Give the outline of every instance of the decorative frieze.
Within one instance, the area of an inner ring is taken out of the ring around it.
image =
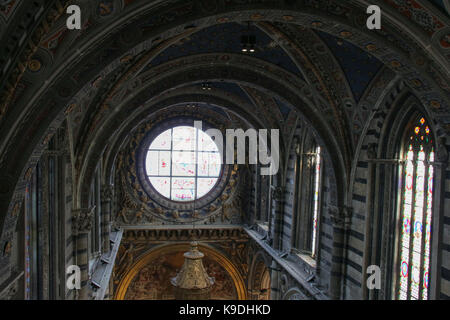
[[[123,236],[123,241],[143,242],[147,243],[150,242],[154,243],[172,241],[178,242],[179,241],[188,241],[195,239],[198,241],[232,241],[249,239],[247,234],[240,226],[235,228],[227,228],[189,229],[185,228],[173,229],[161,229],[125,230]]]

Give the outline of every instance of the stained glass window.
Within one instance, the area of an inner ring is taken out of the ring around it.
[[[317,226],[319,213],[319,204],[320,196],[319,198],[320,189],[320,185],[321,163],[321,148],[317,146],[316,157],[314,175],[314,183],[313,206],[313,211],[312,234],[312,256],[315,257],[316,253]]]
[[[419,117],[413,125],[407,136],[404,155],[405,164],[399,167],[399,186],[401,191],[400,220],[401,224],[399,242],[398,282],[396,295],[399,300],[415,300],[428,299],[431,228],[433,195],[433,178],[434,170],[433,165],[435,155],[430,127],[424,117]]]
[[[191,201],[203,197],[215,186],[219,178],[222,167],[222,160],[216,144],[206,133],[193,127],[185,126],[177,126],[162,133],[153,140],[148,151],[146,161],[146,169],[151,185],[163,196],[174,201],[180,201],[184,202]]]

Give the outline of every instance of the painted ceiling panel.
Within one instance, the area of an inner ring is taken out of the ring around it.
[[[335,37],[327,33],[316,31],[316,32],[327,45],[336,58],[343,70],[353,93],[356,101],[359,101],[371,81],[380,69],[382,67],[382,63],[376,58],[347,41]]]
[[[192,35],[185,41],[171,46],[155,58],[148,67],[159,65],[173,59],[196,54],[221,52],[230,53],[242,53],[241,36],[247,33],[256,35],[256,51],[253,56],[277,65],[295,74],[303,79],[300,71],[295,64],[282,48],[276,43],[264,32],[254,25],[250,25],[249,32],[247,25],[243,25],[236,23],[226,23],[209,27],[198,32]]]

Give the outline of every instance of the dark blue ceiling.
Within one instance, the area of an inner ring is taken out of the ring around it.
[[[238,85],[234,83],[226,82],[222,81],[224,82],[215,82],[211,83],[211,87],[214,89],[215,88],[221,89],[224,91],[232,93],[238,96],[249,103],[252,104],[252,102],[244,90]]]
[[[252,100],[251,100],[247,94],[238,84],[230,82],[222,81],[216,81],[212,82],[207,82],[207,83],[211,89],[212,90],[218,89],[223,91],[229,94],[234,95],[239,97],[250,104],[253,104]],[[196,86],[203,87],[204,83],[200,83],[193,85]],[[190,83],[187,87],[192,86]],[[206,94],[209,91],[205,91]]]
[[[359,101],[368,86],[383,64],[377,59],[349,42],[320,31],[315,31],[327,45],[336,58],[343,70],[353,93],[356,101]]]
[[[229,53],[241,53],[241,36],[247,32],[256,35],[256,51],[253,56],[275,64],[303,78],[299,70],[295,64],[281,47],[275,43],[267,34],[254,25],[250,25],[250,31],[247,31],[249,26],[236,23],[225,23],[205,28],[194,34],[187,41],[182,44],[175,44],[170,47],[153,59],[149,67],[155,66],[176,58],[197,54],[222,52]]]
[[[288,117],[290,112],[291,112],[291,108],[286,104],[278,99],[279,98],[274,98],[274,100],[277,104],[284,119],[285,121]]]
[[[249,26],[236,23],[226,23],[208,27],[197,32],[192,35],[182,43],[174,44],[162,52],[152,60],[147,69],[177,58],[196,54],[213,53],[221,52],[242,54],[241,49],[241,35],[249,33],[256,35],[256,51],[253,56],[277,65],[295,74],[303,79],[300,71],[292,60],[282,48],[272,40],[269,36],[256,26],[252,24]],[[359,101],[371,81],[380,69],[382,67],[382,63],[374,57],[349,42],[320,31],[315,31],[327,45],[336,58],[343,70],[347,79],[356,101]],[[238,89],[234,88],[232,92],[238,93],[241,89],[237,86]],[[238,96],[243,96],[240,92]]]

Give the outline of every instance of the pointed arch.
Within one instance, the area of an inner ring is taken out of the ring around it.
[[[422,113],[416,112],[407,126],[402,141],[399,146],[402,161],[398,167],[399,171],[397,197],[398,195],[397,214],[397,237],[396,259],[395,263],[397,270],[394,269],[395,293],[395,299],[405,300],[409,299],[418,300],[426,300],[429,296],[429,281],[433,203],[433,199],[435,148],[434,140],[429,122]]]

